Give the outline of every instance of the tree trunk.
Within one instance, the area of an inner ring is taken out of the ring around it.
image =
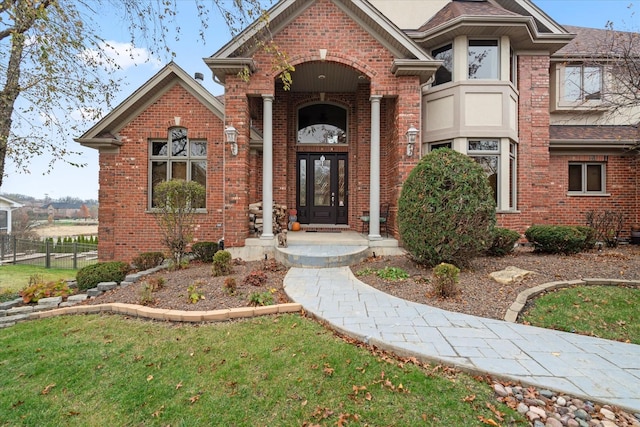
[[[7,78],[3,89],[0,95],[0,188],[3,180],[9,138],[11,130],[12,120],[12,116],[16,100],[20,92],[19,82],[22,57],[24,46],[25,36],[21,33],[14,33],[11,37],[11,52],[6,74]]]

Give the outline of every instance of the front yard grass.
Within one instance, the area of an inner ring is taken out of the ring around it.
[[[315,322],[297,315],[270,316],[235,322],[200,325],[180,325],[128,319],[116,315],[67,316],[22,323],[0,331],[0,425],[62,425],[75,426],[98,425],[209,425],[213,426],[248,425],[306,425],[483,426],[490,420],[497,424],[509,424],[513,418],[520,424],[526,424],[521,416],[495,400],[490,386],[464,374],[454,374],[450,369],[415,365],[345,342]]]
[[[535,299],[530,307],[521,315],[521,321],[535,326],[571,332],[631,343],[640,344],[640,312],[638,308],[640,304],[640,289],[618,286],[579,286],[571,288],[561,289],[543,295]]]

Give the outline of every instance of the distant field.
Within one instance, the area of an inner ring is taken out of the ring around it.
[[[44,238],[47,237],[72,237],[82,235],[86,236],[97,235],[98,231],[98,224],[88,225],[80,224],[76,225],[62,224],[63,225],[54,224],[39,227],[35,229],[39,236]]]

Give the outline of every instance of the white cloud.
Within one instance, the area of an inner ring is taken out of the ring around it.
[[[95,63],[100,63],[107,68],[113,70],[117,68],[123,71],[131,67],[144,64],[150,64],[155,68],[160,68],[162,64],[159,58],[155,57],[146,48],[138,48],[129,43],[124,43],[113,41],[100,42],[99,49],[89,49],[84,52],[86,61],[91,61]]]

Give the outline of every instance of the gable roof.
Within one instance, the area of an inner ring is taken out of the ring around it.
[[[395,74],[402,73],[422,74],[430,76],[436,68],[440,65],[440,61],[435,61],[408,36],[366,0],[329,0],[347,15],[361,26],[397,58],[393,65]],[[258,48],[260,38],[267,27],[272,35],[277,33],[315,3],[317,0],[281,0],[266,13],[270,21],[259,19],[253,23],[210,57],[204,59],[216,78],[223,83],[227,74],[235,74],[247,67],[251,72],[255,71],[256,67],[251,56]]]
[[[174,62],[170,62],[113,110],[75,141],[84,146],[101,150],[117,150],[122,144],[117,133],[150,105],[165,94],[169,90],[178,84],[196,98],[214,114],[224,121],[224,104]]]
[[[0,209],[3,210],[11,209],[11,210],[19,208],[24,206],[24,205],[18,202],[12,200],[3,196],[0,196]]]

